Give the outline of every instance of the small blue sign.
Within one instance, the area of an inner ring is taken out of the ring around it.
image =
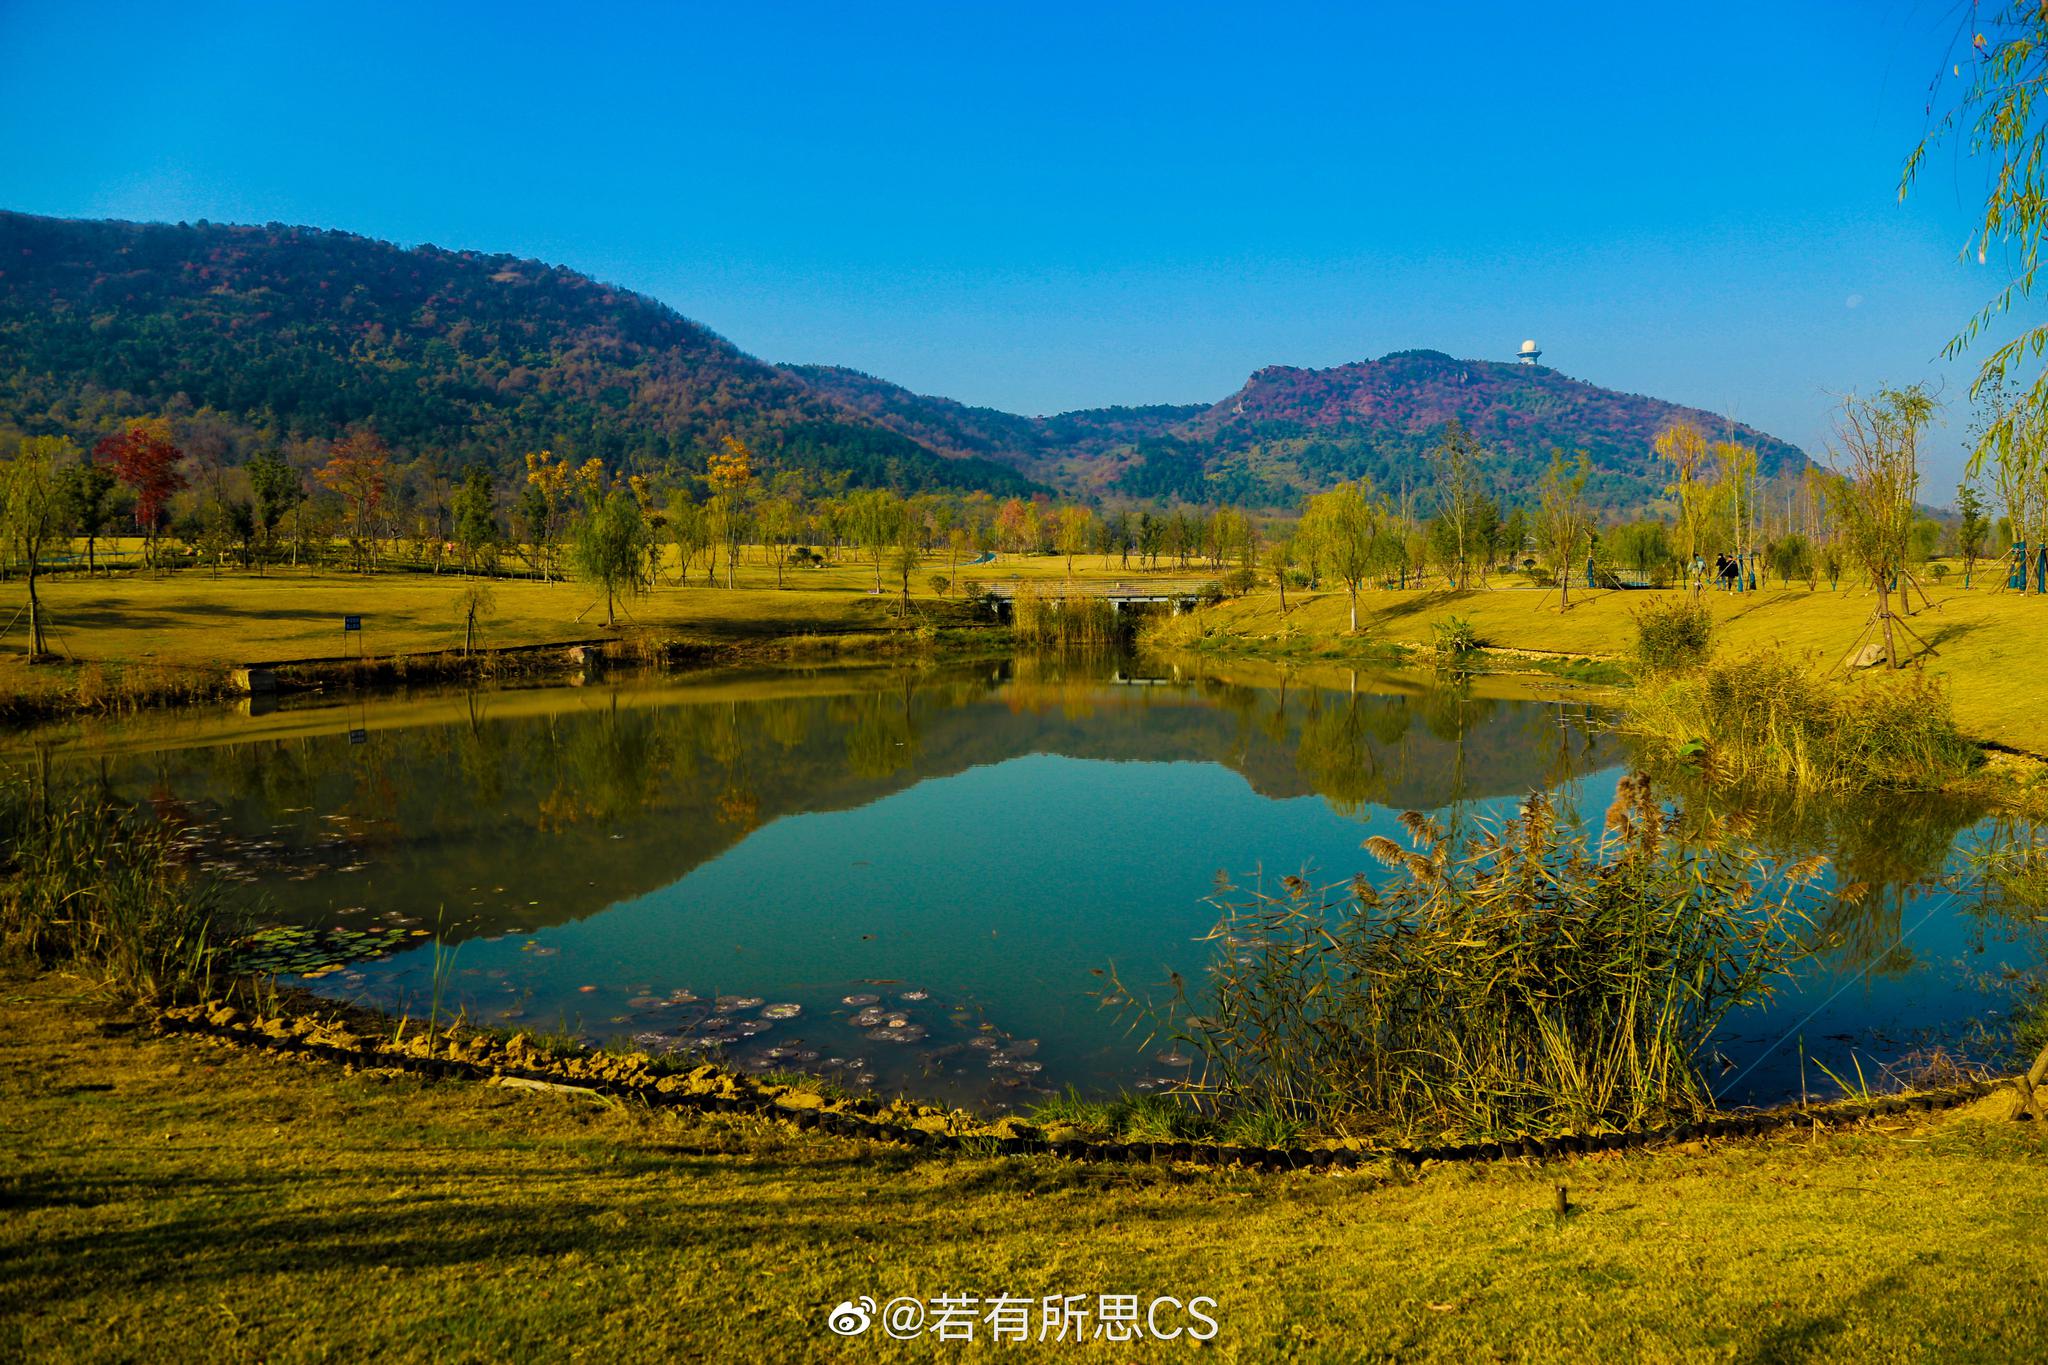
[[[360,615],[344,615],[344,632],[359,632],[362,628],[362,619]]]
[[[351,728],[348,733],[348,742],[353,745],[365,744],[367,740],[367,730],[362,728]]]

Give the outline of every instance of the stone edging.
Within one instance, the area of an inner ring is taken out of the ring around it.
[[[823,1107],[822,1098],[799,1090],[778,1094],[702,1092],[685,1088],[678,1076],[651,1083],[598,1080],[538,1069],[342,1046],[166,1012],[154,1020],[159,1029],[360,1067],[398,1069],[434,1078],[505,1079],[663,1107],[784,1119],[800,1129],[895,1143],[916,1149],[1023,1156],[1044,1154],[1095,1162],[1175,1162],[1272,1170],[1347,1168],[1388,1160],[1417,1168],[1426,1162],[1465,1162],[1630,1150],[1699,1139],[1749,1137],[1803,1125],[1852,1123],[1887,1116],[1945,1110],[1994,1092],[1996,1082],[1979,1081],[1911,1095],[1840,1103],[1816,1109],[1782,1108],[1648,1130],[1432,1146],[1377,1148],[1322,1147],[1266,1148],[1193,1142],[1116,1142],[941,1131],[890,1120],[885,1104],[871,1099],[849,1100],[837,1109]]]

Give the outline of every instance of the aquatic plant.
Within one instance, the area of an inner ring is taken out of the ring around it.
[[[1112,603],[1102,598],[1083,595],[1061,595],[1034,584],[1020,588],[1013,600],[1013,628],[1019,641],[1040,647],[1065,648],[1113,644],[1123,637],[1124,623]]]
[[[50,794],[45,783],[10,774],[0,786],[0,949],[49,967],[62,966],[92,974],[111,990],[146,999],[173,999],[205,988],[214,970],[221,936],[231,925],[218,882],[188,870],[176,852],[172,828],[95,792],[62,798]]]
[[[1796,895],[1823,867],[1818,857],[1787,865],[1764,859],[1733,821],[1679,822],[1657,804],[1646,778],[1622,781],[1601,834],[1562,825],[1547,795],[1531,795],[1517,816],[1458,839],[1420,813],[1404,816],[1409,846],[1375,835],[1365,847],[1394,874],[1382,888],[1359,876],[1339,896],[1289,877],[1277,894],[1227,887],[1220,890],[1206,1012],[1192,1015],[1184,981],[1163,1007],[1139,1006],[1152,1022],[1199,1048],[1204,1066],[1184,1093],[1222,1120],[1481,1135],[1626,1129],[1705,1113],[1713,1099],[1696,1059],[1726,1013],[1768,997],[1775,979],[1798,953]]]
[[[1622,726],[1665,757],[1704,759],[1717,779],[1789,785],[1809,790],[1932,789],[1968,771],[1978,754],[1957,730],[1947,689],[1939,680],[1918,672],[1847,677],[1775,649],[1707,660],[1695,670],[1635,689],[1628,701]]]

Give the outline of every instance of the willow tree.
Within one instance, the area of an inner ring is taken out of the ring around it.
[[[1676,501],[1683,573],[1697,592],[1703,583],[1695,569],[1700,559],[1701,541],[1712,517],[1717,493],[1710,477],[1711,463],[1708,443],[1702,430],[1689,420],[1679,419],[1659,433],[1653,443],[1654,452],[1671,470],[1671,480],[1665,491]]]
[[[1424,453],[1432,471],[1436,506],[1449,535],[1454,556],[1454,586],[1462,591],[1469,586],[1469,564],[1480,507],[1485,500],[1481,466],[1485,453],[1457,419],[1452,419],[1437,442]]]
[[[1279,595],[1280,612],[1283,618],[1287,613],[1286,592],[1288,575],[1292,570],[1296,560],[1296,545],[1293,536],[1276,535],[1264,546],[1263,561],[1265,566],[1273,576]]]
[[[1350,633],[1358,632],[1358,593],[1373,565],[1374,543],[1387,509],[1368,478],[1360,478],[1311,497],[1304,512],[1299,533],[1313,548],[1313,559],[1319,568],[1327,568],[1343,581],[1348,592]]]
[[[1892,612],[1891,595],[1896,589],[1904,606],[1910,581],[1908,559],[1919,478],[1919,437],[1933,417],[1936,405],[1921,387],[1882,390],[1872,399],[1846,398],[1837,419],[1830,457],[1837,477],[1835,503],[1847,542],[1871,580],[1878,605],[1850,657],[1874,631],[1880,638],[1885,661],[1895,669],[1902,661],[1895,630],[1919,638]]]
[[[40,436],[23,439],[15,456],[0,467],[0,528],[9,547],[26,570],[28,659],[31,664],[47,656],[46,623],[39,597],[39,575],[42,562],[64,530],[63,505],[58,466],[78,459],[78,448],[69,438]]]
[[[1056,515],[1055,532],[1055,546],[1066,559],[1066,576],[1071,581],[1075,556],[1086,549],[1095,518],[1090,509],[1078,504],[1070,504],[1059,509]]]
[[[642,567],[653,535],[637,501],[626,488],[616,488],[592,501],[571,527],[571,561],[578,575],[604,589],[608,626],[616,626],[615,599],[621,595],[635,595],[643,589]]]
[[[870,555],[874,568],[876,593],[882,590],[884,560],[897,539],[904,517],[903,501],[889,489],[867,489],[851,494],[847,504],[847,526],[855,542]]]
[[[1958,152],[1957,165],[1937,178],[1945,186],[1974,172],[1982,178],[1982,216],[1961,254],[1980,265],[1996,264],[2006,278],[1948,342],[1944,356],[1956,359],[2034,296],[2048,233],[2048,6],[2026,0],[2005,0],[1994,5],[1969,7],[1934,83],[1928,107],[1949,104],[1905,160],[1899,188],[1902,201],[1928,167],[1930,153],[1945,144]],[[2013,464],[2015,486],[2033,485],[2040,467],[2043,433],[2048,431],[2048,370],[2039,364],[2048,356],[2048,323],[2034,323],[1998,344],[1981,364],[1970,391],[1976,399],[2017,390],[1979,433],[1968,471],[1976,474],[1988,456],[2002,469]]]
[[[1747,583],[1754,546],[1759,499],[1757,454],[1753,447],[1739,442],[1723,440],[1713,443],[1712,449],[1717,478],[1713,495],[1716,507],[1726,509],[1729,521],[1730,542],[1735,551],[1739,573],[1738,587]]]
[[[1568,609],[1572,562],[1581,543],[1589,538],[1591,521],[1584,494],[1591,466],[1585,452],[1579,452],[1575,461],[1568,462],[1562,451],[1553,449],[1551,462],[1539,485],[1538,533],[1545,553],[1557,567],[1561,611]]]

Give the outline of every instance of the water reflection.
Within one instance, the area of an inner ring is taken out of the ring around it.
[[[1067,1083],[1097,1088],[1171,1082],[1170,1049],[1139,1050],[1093,995],[1109,962],[1132,981],[1199,972],[1213,874],[1303,869],[1335,881],[1367,868],[1358,844],[1411,808],[1459,817],[1505,807],[1539,786],[1598,819],[1627,756],[1592,708],[1483,678],[1453,681],[1191,662],[1027,658],[953,666],[614,677],[585,686],[436,693],[345,707],[285,706],[267,717],[158,718],[52,738],[40,747],[56,782],[92,782],[190,823],[206,864],[261,891],[277,918],[316,926],[435,925],[460,949],[454,993],[474,1014],[682,1050],[714,1045],[745,1066],[798,1066],[998,1107]],[[1929,1034],[1971,1015],[1987,997],[1954,964],[1965,954],[1986,970],[2005,947],[1986,916],[1958,913],[1919,929],[1976,814],[1955,804],[1738,803],[1724,793],[1687,792],[1700,813],[1740,813],[1774,851],[1828,853],[1848,890],[1817,927],[1832,991],[1855,978],[1815,1026],[1867,1047],[1878,1029]],[[318,988],[399,1007],[428,994],[429,955],[416,952],[319,979]],[[1818,985],[1727,1043],[1758,1057],[1823,995]],[[1774,1060],[1745,1082],[1757,1094],[1787,1082]]]

